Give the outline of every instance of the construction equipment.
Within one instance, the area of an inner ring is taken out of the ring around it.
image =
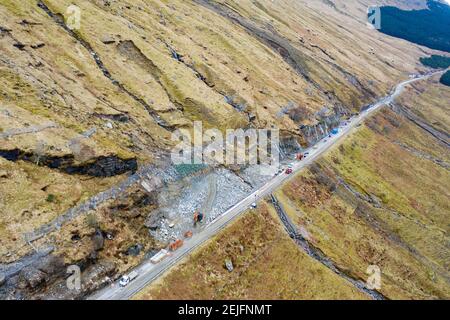
[[[172,242],[169,246],[169,250],[173,252],[174,251],[178,250],[179,248],[183,246],[184,242],[183,240],[179,239],[175,240],[177,241]]]
[[[194,215],[194,227],[197,223],[201,223],[203,221],[204,217],[203,213],[199,212],[195,212]]]

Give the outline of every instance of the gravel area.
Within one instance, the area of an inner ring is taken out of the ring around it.
[[[159,197],[160,208],[150,214],[163,217],[158,222],[158,228],[149,232],[159,241],[166,243],[176,239],[182,239],[185,231],[199,232],[202,227],[210,223],[239,201],[247,196],[253,189],[238,176],[232,172],[226,169],[219,169],[212,173],[198,177],[186,179],[178,183],[167,190],[162,191]],[[203,209],[207,203],[212,204],[212,208],[210,212],[202,212],[205,216],[203,223],[194,227],[193,216],[195,212]],[[210,183],[216,183],[215,189]]]

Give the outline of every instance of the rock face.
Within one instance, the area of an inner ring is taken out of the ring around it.
[[[94,251],[99,251],[103,249],[105,240],[103,236],[103,234],[101,230],[97,230],[93,236],[92,238],[93,248]]]
[[[5,274],[1,273],[0,274],[0,287],[2,287],[6,282],[6,278]]]
[[[81,274],[81,283],[82,285],[81,290],[72,290],[68,289],[65,278],[60,278],[56,283],[48,284],[46,292],[34,295],[34,298],[39,299],[62,300],[73,300],[82,299],[87,295],[97,290],[110,283],[111,283],[111,278],[116,272],[116,267],[114,263],[110,261],[102,261],[87,267]]]
[[[45,257],[40,261],[36,264],[36,268],[41,271],[51,276],[55,276],[59,274],[61,274],[65,272],[65,265],[63,260],[60,256],[50,255]]]
[[[51,280],[56,278],[65,272],[65,266],[62,258],[53,255],[49,255],[45,257],[25,268],[20,272],[19,277],[19,287],[23,289],[27,288],[33,290],[37,289]]]
[[[126,219],[133,219],[146,213],[150,211],[154,207],[156,207],[157,203],[156,194],[155,189],[148,191],[144,191],[140,189],[131,192],[126,198],[117,199],[109,208],[110,211],[119,216]]]
[[[137,244],[132,246],[127,250],[126,254],[132,256],[138,256],[142,250],[142,246],[141,244]]]
[[[86,270],[83,274],[82,279],[83,279],[82,283],[83,291],[86,294],[98,289],[105,284],[109,282],[109,277],[115,274],[116,266],[113,262],[109,261],[103,261],[99,263],[94,265],[93,265]]]
[[[116,42],[116,40],[110,35],[107,35],[103,36],[101,40],[103,42],[101,43],[108,44],[112,44]]]
[[[0,178],[8,178],[9,175],[7,171],[3,170],[0,170]]]
[[[148,216],[145,222],[145,226],[151,230],[156,230],[160,225],[160,221],[163,217],[164,219],[164,213],[160,212],[155,212],[157,213],[153,213]]]
[[[78,164],[75,163],[75,157],[72,155],[68,155],[59,157],[47,155],[43,155],[16,149],[12,150],[0,150],[0,156],[10,161],[14,161],[15,162],[21,160],[34,163],[54,169],[57,169],[71,175],[75,174],[82,175],[86,175],[96,177],[110,177],[122,174],[128,172],[135,172],[138,167],[136,159],[121,159],[116,156],[103,156],[96,159],[90,159],[86,163]]]
[[[43,285],[46,281],[46,274],[43,272],[31,266],[27,267],[21,271],[19,278],[19,287],[23,289],[29,288],[30,289],[36,289],[38,286]]]

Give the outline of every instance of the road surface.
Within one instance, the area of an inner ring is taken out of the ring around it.
[[[305,151],[310,154],[303,160],[298,162],[292,163],[293,174],[289,175],[283,173],[275,177],[262,187],[238,203],[215,220],[201,231],[185,242],[184,246],[176,251],[170,256],[158,264],[153,264],[148,260],[133,270],[138,272],[139,276],[127,286],[122,289],[117,282],[97,292],[88,298],[90,300],[126,300],[131,298],[152,282],[159,277],[191,252],[211,238],[245,212],[254,202],[262,199],[273,192],[294,175],[311,164],[334,145],[345,137],[366,118],[383,106],[389,104],[394,101],[397,96],[401,94],[404,89],[408,84],[431,77],[445,71],[439,71],[401,82],[390,95],[381,99],[376,103],[352,118],[339,128],[339,133],[330,138],[326,138],[317,143],[315,146]]]

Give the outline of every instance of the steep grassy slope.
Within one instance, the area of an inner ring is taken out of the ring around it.
[[[280,128],[284,137],[291,137],[305,146],[308,140],[300,128],[320,123],[323,109],[338,116],[352,113],[390,91],[393,85],[412,73],[426,70],[418,61],[419,57],[440,53],[380,34],[366,27],[366,8],[373,1],[193,1],[171,0],[107,1],[3,0],[0,5],[0,140],[0,263],[10,263],[41,246],[52,243],[68,263],[90,260],[91,243],[83,238],[90,239],[94,232],[80,216],[66,226],[30,245],[24,237],[27,233],[45,225],[90,197],[128,179],[127,175],[148,164],[169,165],[163,158],[172,148],[171,133],[178,128],[191,128],[193,120],[202,120],[205,128]],[[103,230],[111,229],[117,232],[117,242],[111,242],[111,251],[100,255],[101,260],[116,255],[120,271],[137,261],[119,256],[134,242],[133,233],[149,249],[156,246],[142,225],[143,218],[153,206],[154,202],[128,202],[120,199],[86,210],[99,215]],[[72,32],[65,23],[69,4],[81,8],[81,29]],[[131,210],[132,214],[122,217],[110,207]],[[411,7],[408,1],[383,1],[383,3]],[[282,114],[286,106],[295,106],[291,114]],[[424,6],[424,1],[418,1],[413,6]],[[81,235],[81,244],[75,240]]]
[[[448,298],[450,293],[448,266],[448,229],[449,209],[448,205],[449,159],[448,146],[416,124],[393,112],[385,110],[372,119],[340,147],[329,154],[316,166],[278,192],[279,197],[302,228],[306,229],[311,241],[335,261],[358,277],[364,277],[366,266],[372,264],[380,266],[383,274],[383,285],[381,292],[389,298]],[[448,117],[447,104],[450,92],[434,79],[432,88],[411,91],[414,103],[406,97],[399,104],[403,106],[414,105],[424,113],[433,114],[436,110]],[[429,99],[431,92],[434,99]],[[447,123],[442,117],[441,122]]]
[[[8,164],[8,175],[15,176],[22,170],[38,165],[51,167],[33,179],[26,179],[30,189],[41,189],[53,171],[58,171],[58,181],[63,185],[82,184],[83,177],[66,173],[94,172],[85,167],[101,167],[105,156],[116,170],[107,174],[120,175],[134,167],[130,161],[137,161],[138,165],[153,162],[171,146],[170,132],[178,127],[189,127],[192,120],[202,120],[205,127],[229,128],[250,126],[265,127],[275,125],[304,142],[298,125],[316,123],[315,113],[324,106],[344,112],[350,112],[371,100],[377,95],[384,95],[401,76],[414,70],[420,51],[405,43],[381,37],[364,26],[364,5],[352,4],[353,16],[343,15],[341,10],[319,2],[312,5],[301,2],[292,7],[285,2],[227,2],[227,6],[236,6],[240,23],[223,15],[222,6],[212,8],[201,2],[171,1],[13,1],[5,0],[0,7],[1,26],[0,33],[0,80],[2,89],[0,118],[1,154],[9,160],[25,160]],[[85,197],[78,197],[36,219],[18,219],[23,212],[31,210],[32,217],[40,214],[38,209],[45,195],[30,192],[27,205],[11,202],[19,191],[13,179],[5,181],[4,207],[17,212],[17,223],[25,225],[12,234],[14,238],[21,239],[20,230],[31,230]],[[81,28],[73,33],[63,24],[68,16],[67,9],[73,3],[81,9]],[[295,104],[303,116],[293,120],[287,116],[279,116],[280,110],[290,103]],[[104,190],[116,180],[111,179],[92,184],[92,189],[81,187],[80,193],[91,194]],[[5,222],[12,214],[5,214]],[[338,8],[348,4],[337,4]]]

